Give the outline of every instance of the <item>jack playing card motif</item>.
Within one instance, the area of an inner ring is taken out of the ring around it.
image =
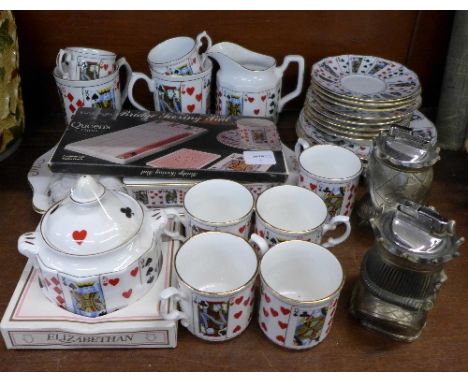
[[[64,292],[67,297],[66,299],[70,301],[73,312],[80,315],[93,318],[107,314],[104,295],[99,280],[96,278],[92,278],[74,279],[62,276],[62,284],[64,287]]]
[[[309,311],[300,311],[296,309],[293,317],[297,317],[294,335],[293,344],[297,346],[303,346],[308,345],[314,341],[318,341],[325,323],[327,312],[327,307],[319,308]]]
[[[229,305],[228,301],[209,301],[196,298],[195,301],[197,307],[199,331],[204,335],[210,337],[225,337],[227,333],[227,328],[229,312]]]
[[[159,110],[165,112],[179,113],[182,112],[181,98],[180,89],[180,85],[175,85],[171,86],[165,85],[159,85],[157,89],[158,100],[159,104]]]

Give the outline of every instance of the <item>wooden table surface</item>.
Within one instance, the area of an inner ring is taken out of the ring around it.
[[[352,220],[353,233],[347,241],[332,250],[343,264],[347,277],[332,330],[324,342],[313,349],[297,352],[286,350],[271,343],[261,332],[255,319],[241,336],[225,343],[211,344],[195,338],[183,327],[179,328],[178,343],[176,349],[50,350],[6,350],[2,341],[0,345],[0,371],[230,371],[447,371],[468,370],[468,244],[461,247],[462,256],[445,266],[448,279],[442,288],[434,308],[429,314],[427,325],[420,339],[410,344],[397,342],[364,329],[348,312],[349,298],[358,273],[363,255],[373,242],[373,236],[369,228],[359,227],[354,216]],[[31,208],[31,191],[25,177],[34,159],[48,150],[61,135],[56,122],[43,126],[27,136],[19,150],[0,164],[0,194],[1,200],[0,227],[0,313],[4,312],[26,261],[17,251],[17,239],[20,234],[35,228],[40,218]],[[464,152],[442,152],[442,160],[435,166],[435,176],[429,202],[446,217],[457,221],[457,232],[468,238],[468,157]],[[293,127],[298,113],[291,113],[280,120],[281,134],[285,142],[291,146],[295,139]]]

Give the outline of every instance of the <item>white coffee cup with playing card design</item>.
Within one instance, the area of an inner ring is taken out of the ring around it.
[[[222,42],[212,46],[207,52],[208,56],[216,60],[220,66],[216,79],[216,113],[222,115],[238,115],[269,118],[276,121],[285,104],[300,94],[303,86],[304,66],[304,57],[297,55],[289,55],[285,57],[281,66],[276,67],[276,61],[273,57],[257,53],[230,42]],[[282,77],[289,64],[294,62],[298,64],[298,71],[296,88],[289,94],[281,96]]]
[[[290,349],[299,350],[311,348],[324,340],[330,331],[338,300],[345,279],[343,270],[338,260],[331,252],[319,245],[304,241],[294,240],[281,243],[273,247],[263,255],[260,265],[260,277],[261,281],[260,302],[258,310],[258,320],[260,328],[269,339],[276,344]]]
[[[120,58],[116,64],[117,70],[105,77],[94,80],[85,81],[64,79],[60,75],[56,67],[53,72],[65,116],[66,121],[68,124],[78,108],[83,107],[88,107],[121,110],[123,104],[127,97],[128,84],[132,75],[132,70],[125,58]],[[126,81],[122,87],[120,79],[120,71],[123,67],[126,72]]]
[[[176,287],[171,287],[162,291],[160,295],[160,312],[164,319],[171,320],[181,320],[181,324],[186,327],[195,336],[202,339],[215,342],[224,341],[238,336],[246,329],[252,318],[254,300],[255,286],[258,264],[257,256],[252,248],[244,239],[234,235],[222,232],[206,232],[194,236],[182,245],[175,256],[174,265],[176,276]],[[170,298],[174,298],[179,302],[180,310],[167,311],[167,303]]]
[[[135,83],[139,80],[144,80],[146,83],[150,92],[153,93],[154,107],[156,111],[176,113],[192,113],[205,114],[209,113],[212,64],[210,60],[206,60],[204,68],[202,72],[197,74],[181,76],[167,75],[151,70],[152,79],[142,73],[133,73],[129,86],[129,99],[133,106],[139,110],[148,110],[136,101],[133,94]]]
[[[213,179],[198,183],[189,189],[184,197],[184,212],[182,213],[174,209],[167,209],[165,212],[169,218],[174,218],[178,224],[183,225],[185,233],[185,236],[167,233],[175,239],[184,240],[197,234],[209,231],[217,231],[230,233],[248,239],[250,234],[251,220],[254,207],[254,198],[252,194],[245,186],[233,181],[221,179]]]
[[[296,156],[298,159],[300,170],[298,185],[304,188],[312,191],[321,197],[326,204],[329,216],[333,217],[339,215],[350,216],[353,208],[361,173],[363,169],[361,161],[357,155],[348,149],[334,145],[327,144],[310,146],[308,142],[299,137],[295,147]]]
[[[68,47],[60,50],[56,58],[56,72],[64,79],[85,81],[94,80],[105,77],[112,74],[116,69],[116,54],[112,52],[100,49],[81,47]]]
[[[351,228],[348,216],[335,216],[327,222],[328,216],[327,208],[324,201],[316,194],[301,187],[290,185],[281,185],[266,190],[257,198],[255,208],[255,233],[266,240],[268,245],[272,246],[282,241],[295,240],[302,240],[320,244],[324,247],[333,247],[345,241],[350,236]],[[326,241],[322,243],[324,234],[337,228],[341,224],[345,226],[345,232],[338,237],[331,237]]]
[[[160,43],[150,50],[147,59],[151,70],[164,75],[174,75],[183,76],[197,74],[205,70],[206,53],[199,54],[205,39],[207,44],[207,50],[212,46],[212,41],[209,35],[205,31],[197,35],[196,39],[189,37],[175,37]]]

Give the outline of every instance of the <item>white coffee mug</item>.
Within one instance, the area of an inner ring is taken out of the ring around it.
[[[117,62],[117,70],[109,76],[91,81],[79,81],[62,79],[56,67],[53,74],[57,86],[62,105],[64,110],[67,124],[69,123],[72,117],[80,107],[89,107],[120,110],[127,96],[128,85],[132,74],[132,70],[130,66],[124,58],[120,58]],[[126,69],[126,83],[121,87],[119,72],[122,67]]]
[[[210,231],[217,231],[230,233],[247,239],[250,233],[251,219],[254,207],[254,198],[252,194],[245,186],[233,181],[221,179],[213,179],[198,183],[189,189],[185,195],[183,203],[184,207],[184,213],[182,214],[176,210],[172,209],[166,209],[166,214],[184,226],[186,235],[185,237],[181,235],[175,235],[168,233],[172,238],[182,240],[200,233]]]
[[[79,107],[92,107],[102,109],[114,109],[118,110],[122,109],[122,105],[127,97],[128,84],[132,75],[132,69],[126,60],[122,57],[117,62],[117,70],[109,76],[91,81],[82,81],[64,80],[59,74],[56,67],[54,71],[54,76],[62,106],[65,112],[65,119],[68,124]],[[121,87],[119,72],[122,67],[127,71],[125,84]]]
[[[56,58],[56,66],[58,75],[63,79],[85,81],[94,80],[111,75],[116,70],[116,54],[109,51],[99,49],[82,47],[68,47],[60,50]]]
[[[349,150],[335,145],[315,145],[311,147],[308,142],[299,137],[295,147],[296,155],[300,167],[300,171],[298,185],[314,192],[322,198],[326,205],[330,216],[335,216],[339,215],[350,216],[352,211],[361,173],[363,168],[362,163],[358,156]]]
[[[263,255],[260,266],[261,293],[258,311],[258,320],[260,328],[269,339],[280,346],[296,350],[311,348],[324,340],[330,331],[340,292],[344,284],[345,279],[343,270],[337,258],[328,250],[316,244],[297,240],[293,240],[276,245]]]
[[[182,76],[169,76],[152,71],[152,79],[142,73],[133,73],[129,86],[129,99],[133,106],[140,110],[147,110],[133,98],[133,89],[136,82],[141,79],[147,83],[149,91],[153,93],[154,103],[154,107],[156,111],[177,113],[193,113],[206,114],[209,112],[210,92],[212,65],[211,61],[207,59],[204,71],[198,74]]]
[[[251,246],[242,238],[231,234],[219,232],[206,232],[193,237],[183,244],[175,255],[174,264],[177,283],[177,287],[171,287],[164,290],[160,293],[161,307],[160,312],[165,320],[181,320],[181,324],[197,337],[209,341],[224,341],[237,336],[245,330],[251,321],[254,298],[255,281],[257,273],[258,261],[255,253]],[[179,301],[180,310],[168,312],[165,305],[170,298],[174,298]]]
[[[199,73],[204,70],[204,64],[206,60],[206,53],[200,54],[199,51],[203,44],[203,39],[207,40],[207,50],[212,46],[212,41],[209,35],[205,31],[196,36],[195,40],[190,37],[177,37],[169,39],[157,45],[151,49],[148,55],[148,63],[152,71],[167,75],[174,75],[185,76]]]
[[[351,231],[351,225],[347,216],[334,216],[327,224],[327,208],[322,199],[314,193],[298,186],[284,185],[271,188],[263,192],[257,199],[255,209],[255,233],[266,240],[270,247],[280,242],[294,239],[308,241],[319,244],[322,242],[322,236],[327,232],[336,229],[338,224],[344,224],[346,229],[342,235],[336,238],[330,238],[321,246],[330,247],[343,243],[349,236]]]

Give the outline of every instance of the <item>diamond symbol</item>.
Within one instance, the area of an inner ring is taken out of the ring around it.
[[[66,96],[70,102],[72,102],[74,98],[71,93],[67,93],[69,94]]]
[[[69,108],[72,113],[74,113],[76,109],[72,104],[68,106],[70,107]]]

